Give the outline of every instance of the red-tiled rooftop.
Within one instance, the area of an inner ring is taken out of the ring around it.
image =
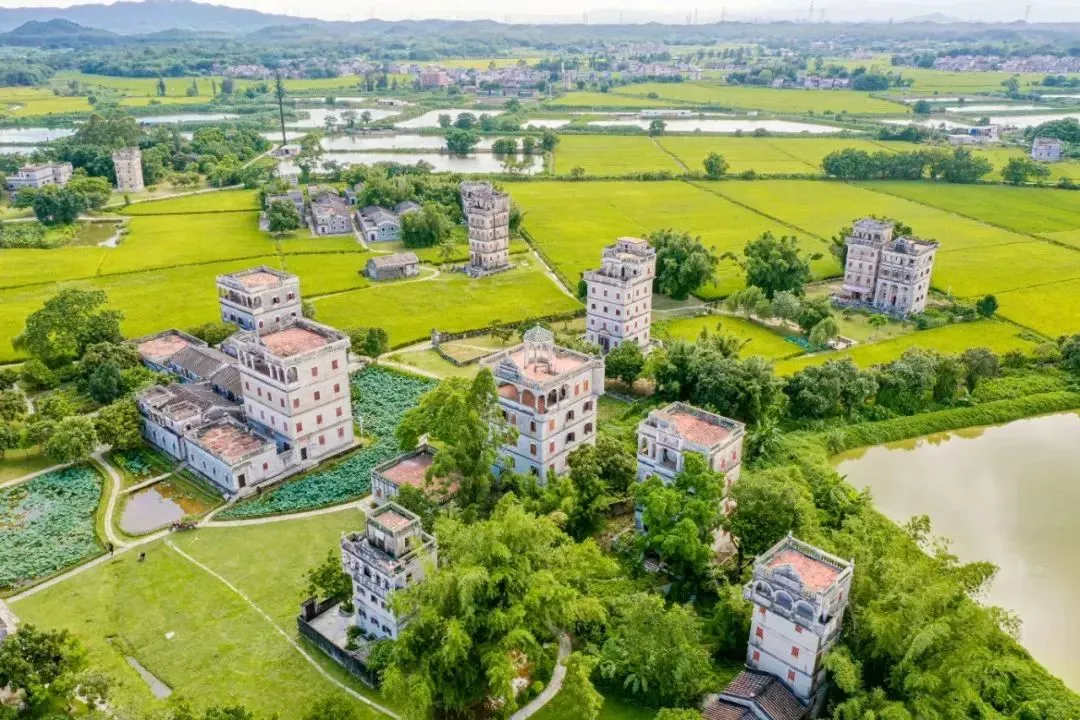
[[[396,485],[409,485],[422,489],[425,482],[426,472],[433,462],[434,456],[425,452],[402,460],[381,473],[385,478]]]
[[[179,335],[167,334],[139,343],[137,349],[141,357],[151,360],[165,360],[172,356],[189,345],[188,341]]]
[[[405,527],[410,523],[410,519],[391,509],[388,509],[376,515],[372,518],[374,521],[392,531],[395,531]]]
[[[801,578],[804,588],[813,592],[821,592],[830,587],[841,571],[837,568],[829,564],[813,558],[795,549],[787,548],[777,553],[768,561],[768,568],[773,569],[785,565],[790,565]]]
[[[710,447],[724,441],[731,436],[732,432],[729,428],[711,423],[690,413],[677,409],[663,412],[667,419],[674,424],[681,436],[686,439],[703,446]]]
[[[282,282],[282,278],[272,273],[264,271],[255,271],[250,273],[240,275],[236,277],[239,283],[249,290],[257,290],[275,286]]]
[[[529,379],[543,382],[573,371],[583,366],[587,360],[571,355],[562,357],[552,356],[550,365],[533,363],[525,363],[525,349],[521,348],[511,353],[510,357],[517,366],[522,369],[524,375]]]
[[[238,461],[247,455],[262,448],[268,441],[254,434],[242,427],[228,423],[224,423],[210,427],[198,435],[199,444],[212,454],[230,464]]]
[[[262,343],[275,355],[279,357],[287,357],[303,353],[323,346],[328,344],[328,339],[319,333],[302,327],[294,326],[261,336]]]

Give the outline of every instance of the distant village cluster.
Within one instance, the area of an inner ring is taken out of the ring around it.
[[[69,162],[55,162],[24,165],[7,177],[8,190],[15,191],[24,188],[39,190],[48,186],[65,187],[73,176],[73,165]],[[125,193],[140,192],[145,189],[143,174],[141,152],[137,146],[115,150],[112,155],[115,170],[117,191]]]
[[[933,63],[934,69],[950,71],[982,72],[997,71],[1003,72],[1060,74],[1080,72],[1080,56],[1066,55],[1034,55],[1027,57],[1004,57],[993,55],[956,55],[936,58]]]

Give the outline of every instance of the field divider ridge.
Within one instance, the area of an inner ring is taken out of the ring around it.
[[[673,159],[679,167],[681,167],[684,173],[689,174],[690,172],[689,168],[681,158],[668,148],[661,143],[657,137],[649,136],[654,145]]]
[[[757,208],[744,202],[735,199],[716,190],[700,185],[699,182],[687,180],[686,183],[701,190],[712,194],[769,220],[789,228],[798,232],[803,233],[823,243],[829,243],[828,239],[800,226],[764,212]]]

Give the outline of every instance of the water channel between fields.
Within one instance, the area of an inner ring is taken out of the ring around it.
[[[929,515],[934,533],[951,539],[954,552],[964,561],[988,560],[1000,568],[984,601],[1011,610],[1023,620],[1021,640],[1035,658],[1074,689],[1080,690],[1080,622],[1076,621],[1072,605],[1080,588],[1080,563],[1075,554],[1080,544],[1080,524],[1076,516],[1080,495],[1080,414],[1066,413],[1021,420],[999,426],[973,428],[852,451],[833,458],[837,468],[856,488],[870,487],[877,507],[896,522],[905,523],[912,515]]]

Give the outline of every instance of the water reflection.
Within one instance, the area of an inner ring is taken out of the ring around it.
[[[143,534],[166,526],[189,515],[199,515],[210,508],[207,504],[185,493],[166,480],[134,493],[127,499],[120,521],[120,527],[125,532],[133,534]]]
[[[439,150],[444,150],[446,146],[446,139],[440,135],[394,134],[396,135],[369,135],[335,136],[324,137],[321,142],[323,148],[328,151],[336,153],[340,152],[396,149]],[[496,138],[490,137],[483,137],[477,145],[476,149],[489,149]]]
[[[422,160],[431,164],[434,168],[434,172],[452,172],[466,174],[486,174],[503,172],[503,158],[492,153],[478,153],[466,156],[451,155],[442,153],[341,152],[324,155],[321,162],[334,161],[343,165],[358,164],[370,165],[381,162],[413,165]],[[293,162],[285,160],[279,163],[279,174],[286,175],[297,173],[298,169]],[[531,157],[532,165],[523,171],[530,174],[542,171],[542,162],[539,157]]]
[[[178,113],[174,114],[137,117],[137,121],[141,124],[146,124],[150,125],[159,124],[171,124],[191,122],[209,122],[236,119],[239,115],[231,113]]]
[[[1080,588],[1080,564],[1072,553],[1080,544],[1080,525],[1075,518],[1076,507],[1080,507],[1080,442],[1080,415],[1069,413],[1018,421],[1005,425],[965,430],[855,451],[836,457],[837,469],[857,488],[870,487],[878,507],[898,523],[920,514],[930,515],[935,533],[951,538],[954,550],[963,561],[988,560],[1000,568],[985,601],[1015,611],[1023,621],[1022,640],[1034,657],[1076,690],[1080,687],[1080,623],[1068,620],[1073,614],[1073,599]]]
[[[342,115],[348,108],[297,108],[297,111],[307,113],[309,117],[286,122],[286,127],[311,128],[324,128],[327,116],[334,115],[337,126],[344,125],[345,121]],[[357,118],[365,112],[369,113],[372,121],[378,120],[400,114],[400,110],[391,110],[372,108],[355,108]]]
[[[459,114],[470,113],[478,118],[483,114],[494,116],[502,114],[503,110],[496,108],[481,108],[459,109],[442,109],[430,111],[414,118],[395,123],[396,128],[423,128],[439,126],[439,116],[444,114],[450,116],[453,121]]]
[[[833,134],[842,132],[843,128],[780,120],[754,120],[698,118],[700,119],[664,119],[666,132],[677,132],[736,133],[736,131],[751,132],[758,129],[779,133]],[[650,128],[651,119],[643,119],[621,120],[603,120],[587,122],[591,126],[632,126],[646,129]]]
[[[75,130],[71,128],[23,128],[8,128],[0,129],[0,143],[7,144],[33,144],[51,141],[73,135]]]

